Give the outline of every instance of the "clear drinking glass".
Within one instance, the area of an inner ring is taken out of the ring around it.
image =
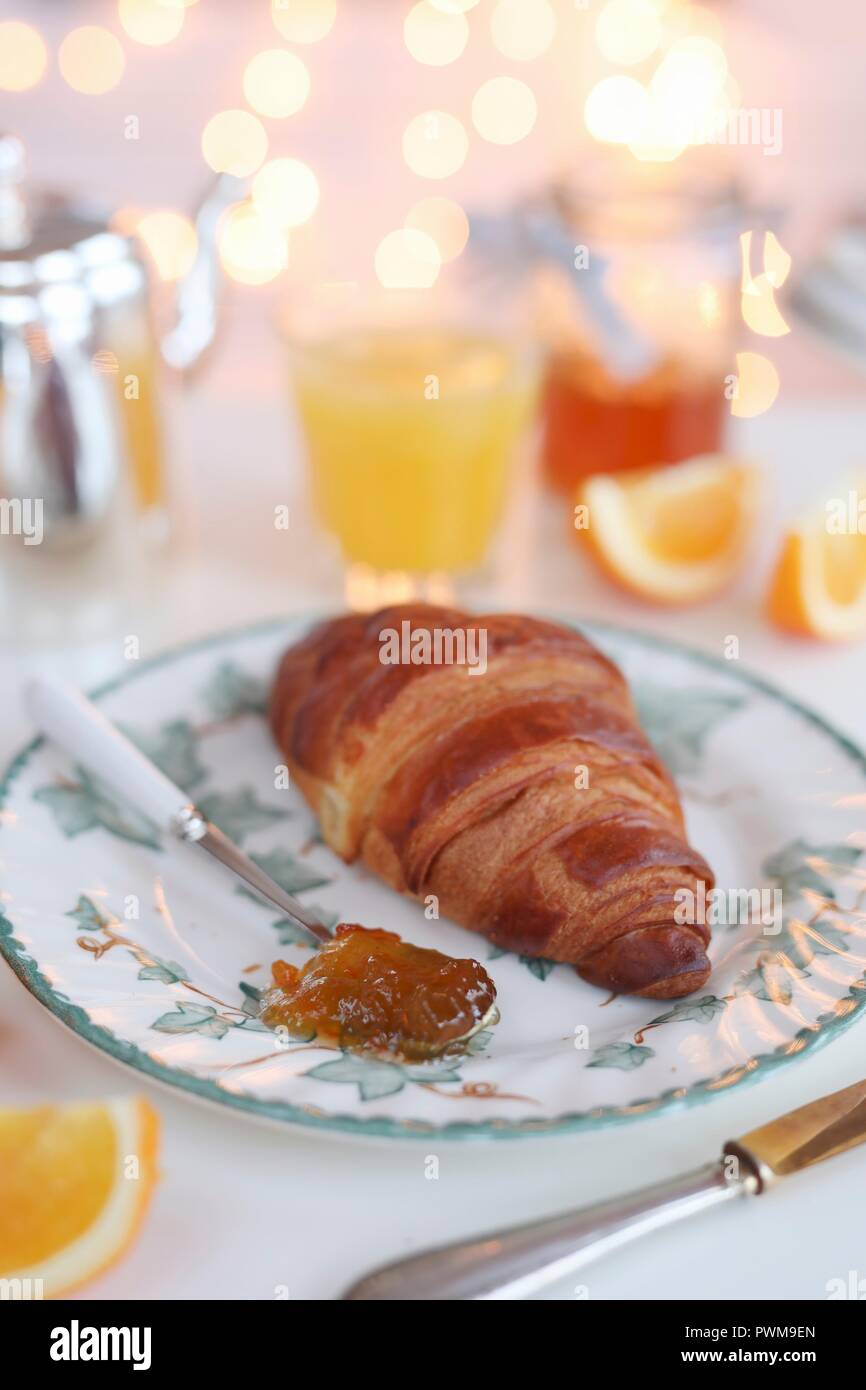
[[[543,470],[550,484],[567,491],[585,474],[665,465],[720,448],[726,416],[725,377],[732,369],[732,333],[738,318],[740,203],[727,187],[672,186],[650,189],[598,188],[587,194],[569,186],[558,190],[557,205],[576,242],[604,265],[604,289],[624,321],[647,348],[647,366],[638,376],[621,380],[594,342],[592,324],[581,319],[579,296],[553,293],[554,309],[544,315],[547,359],[541,406]]]
[[[294,298],[284,315],[292,389],[305,445],[315,507],[322,524],[338,540],[345,563],[366,566],[376,572],[422,577],[463,575],[476,569],[484,560],[505,505],[512,460],[533,412],[536,389],[535,356],[519,333],[472,313],[468,306],[444,308],[429,291],[359,291],[353,286],[324,286],[316,293]]]

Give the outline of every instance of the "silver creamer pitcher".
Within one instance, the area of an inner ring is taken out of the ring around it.
[[[215,182],[197,213],[198,251],[192,268],[178,286],[175,326],[159,343],[151,317],[149,272],[136,239],[112,229],[110,216],[53,193],[26,193],[24,148],[15,136],[0,136],[0,494],[7,529],[32,530],[38,514],[39,540],[54,550],[86,542],[99,530],[121,485],[129,487],[136,512],[157,531],[165,526],[162,441],[157,382],[161,359],[180,373],[191,371],[215,337],[220,282],[215,232],[222,212],[245,193],[242,181],[225,174]]]

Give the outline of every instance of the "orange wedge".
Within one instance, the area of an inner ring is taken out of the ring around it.
[[[158,1118],[147,1102],[132,1097],[110,1101],[0,1110],[0,1201],[4,1214],[0,1226],[0,1278],[22,1298],[56,1297],[87,1281],[118,1259],[133,1240],[149,1203],[157,1175]]]
[[[663,469],[590,476],[582,485],[575,501],[586,508],[583,530],[576,512],[576,534],[584,540],[605,572],[621,586],[647,600],[661,604],[684,605],[714,596],[731,581],[741,564],[757,512],[760,494],[759,477],[753,465],[722,455],[706,455]]]
[[[767,605],[768,615],[777,626],[787,631],[833,640],[849,640],[866,635],[866,487],[865,483],[829,503],[824,515],[818,514],[786,533],[770,586]]]

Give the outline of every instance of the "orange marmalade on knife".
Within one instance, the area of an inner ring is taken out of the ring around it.
[[[314,1033],[322,1045],[391,1056],[404,1061],[421,1061],[461,1045],[492,1012],[496,995],[494,983],[476,960],[451,958],[435,950],[413,946],[392,932],[341,923],[333,938],[301,969],[279,959],[273,966],[273,985],[263,994],[259,1016],[269,1027],[283,1027],[293,1036],[308,1038]]]

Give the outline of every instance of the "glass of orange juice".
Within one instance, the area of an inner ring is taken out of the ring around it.
[[[504,507],[512,459],[533,412],[537,373],[531,349],[501,328],[469,326],[457,316],[434,318],[405,290],[389,300],[385,291],[373,307],[353,296],[313,318],[287,315],[291,375],[296,408],[306,447],[315,507],[324,526],[337,538],[345,561],[388,573],[460,575],[483,563]]]

